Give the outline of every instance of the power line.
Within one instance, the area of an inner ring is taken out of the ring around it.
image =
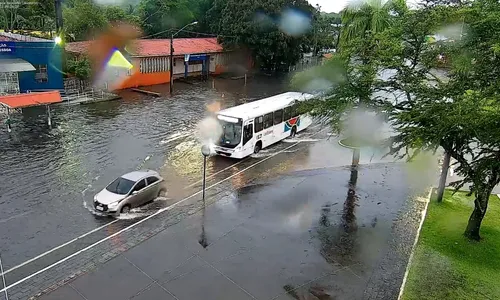
[[[184,29],[179,31],[183,32],[207,36],[214,37],[227,37],[236,38],[236,36],[232,36],[216,34],[206,33],[199,32],[187,30]],[[168,32],[176,30],[177,29],[172,28],[170,29],[169,29],[156,33],[143,37],[139,38],[141,39],[145,39],[162,34]]]

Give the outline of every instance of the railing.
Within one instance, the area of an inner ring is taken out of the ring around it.
[[[102,90],[96,90],[92,89],[81,92],[80,91],[75,89],[76,90],[67,90],[66,89],[65,94],[62,98],[63,102],[69,102],[77,100],[82,100],[86,99],[91,101],[93,100],[97,100],[104,99],[106,95],[108,97],[108,93]]]

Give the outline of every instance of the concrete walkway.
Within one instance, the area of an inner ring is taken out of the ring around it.
[[[423,205],[411,196],[424,191],[410,185],[407,170],[400,164],[378,164],[360,167],[358,175],[345,168],[332,168],[298,171],[270,181],[254,183],[228,194],[207,200],[206,209],[199,205],[194,213],[145,241],[81,276],[52,291],[47,291],[38,299],[89,299],[266,299],[396,299],[403,276]],[[348,181],[357,193],[348,195]],[[149,222],[143,226],[154,228],[156,224]]]

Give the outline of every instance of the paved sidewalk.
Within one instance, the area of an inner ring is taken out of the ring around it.
[[[256,182],[227,195],[154,236],[52,292],[42,295],[39,299],[89,299],[265,299],[396,299],[403,276],[423,205],[413,197],[423,187],[411,187],[404,164],[377,164],[360,167],[355,190],[358,197],[348,197],[348,182],[353,175],[348,168],[320,169],[296,172],[268,182]]]

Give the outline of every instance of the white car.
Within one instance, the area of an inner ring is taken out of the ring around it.
[[[136,171],[128,173],[116,179],[94,197],[94,206],[95,210],[105,213],[127,213],[133,208],[138,207],[154,200],[158,197],[164,196],[166,194],[166,190],[163,186],[164,180],[157,172],[149,170],[143,171]]]

